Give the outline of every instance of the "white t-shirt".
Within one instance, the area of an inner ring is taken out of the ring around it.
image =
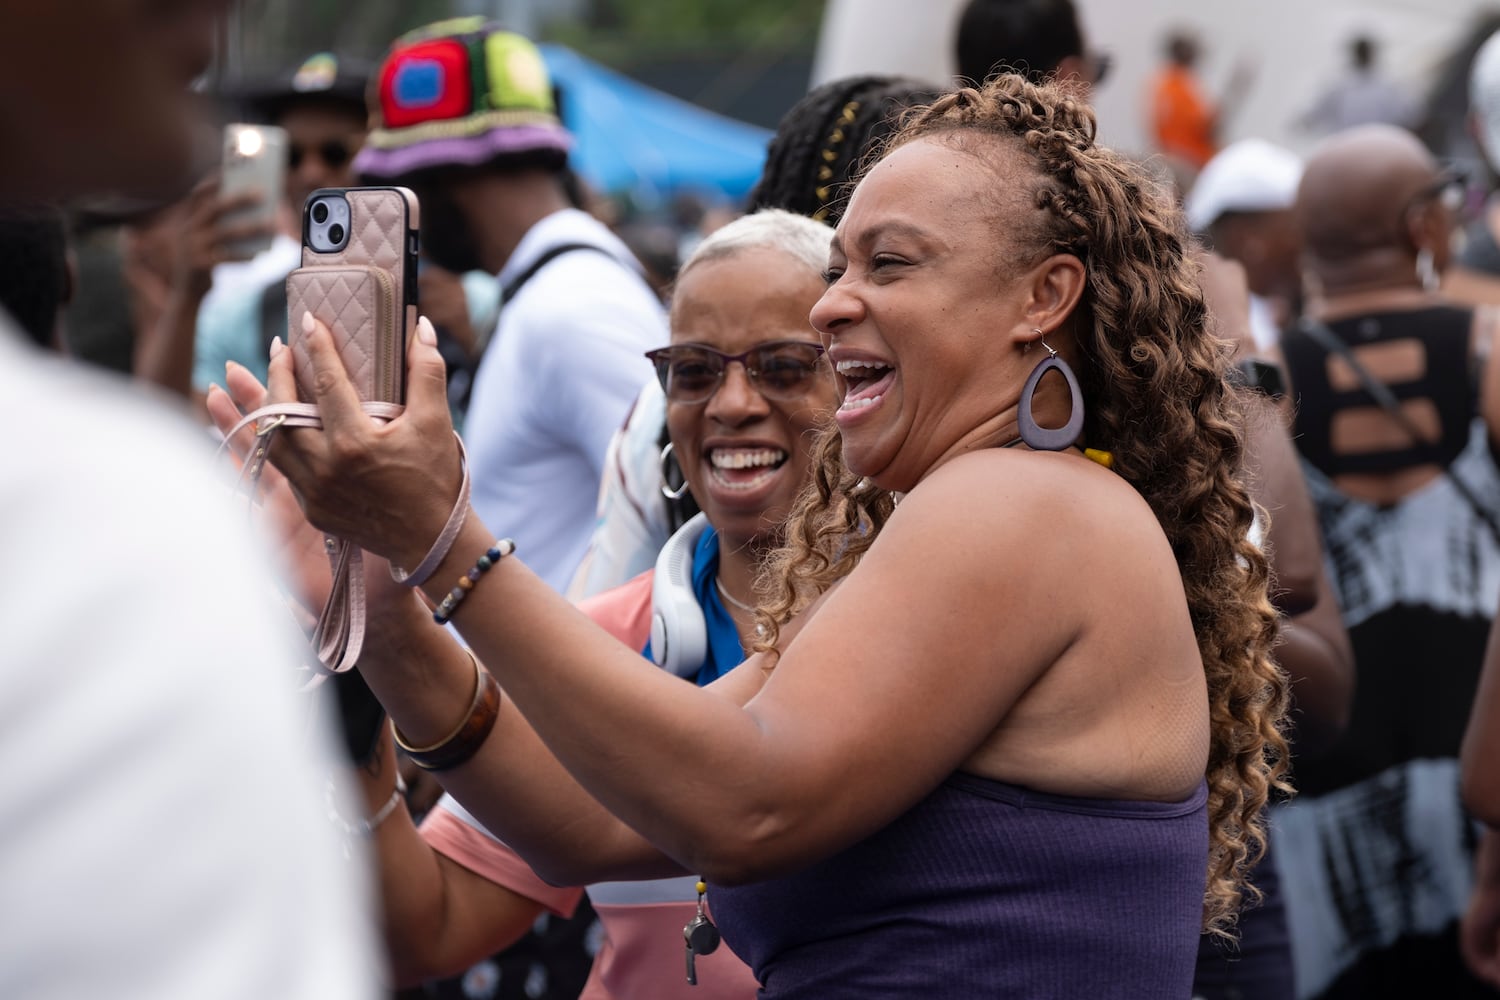
[[[0,548],[6,559],[5,599],[0,602],[0,752],[6,771],[0,807],[0,996],[56,1000],[108,998],[375,998],[379,974],[366,855],[345,860],[340,834],[329,821],[325,781],[334,773],[332,737],[292,689],[298,656],[288,617],[274,606],[270,574],[247,537],[245,517],[209,475],[212,454],[201,432],[142,398],[140,391],[24,349],[0,315],[0,415],[10,429],[0,474]]]
[[[653,373],[644,351],[667,344],[665,311],[639,274],[629,250],[607,228],[584,212],[569,209],[549,215],[528,231],[498,277],[502,287],[550,248],[564,243],[587,242],[609,251],[577,250],[557,256],[533,276],[501,310],[498,327],[480,365],[463,430],[471,464],[473,507],[498,537],[514,537],[522,560],[556,590],[563,591],[584,554],[595,522],[596,499],[610,437],[621,426],[638,391]]]

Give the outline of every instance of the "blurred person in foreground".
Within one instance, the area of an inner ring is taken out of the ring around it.
[[[663,308],[628,247],[595,218],[572,206],[563,184],[571,138],[556,116],[546,65],[530,41],[476,17],[436,23],[409,33],[393,43],[371,91],[372,132],[355,165],[363,178],[411,187],[420,198],[423,253],[453,274],[481,270],[496,275],[502,288],[498,325],[476,371],[464,425],[477,509],[486,520],[506,524],[533,556],[535,570],[555,589],[564,589],[584,555],[594,524],[594,507],[609,442],[652,370],[643,353],[666,339]]]
[[[1297,760],[1299,799],[1277,810],[1276,846],[1294,937],[1301,996],[1490,996],[1463,970],[1456,929],[1472,883],[1472,827],[1458,797],[1458,754],[1500,588],[1500,478],[1492,453],[1500,423],[1496,392],[1500,356],[1476,350],[1483,324],[1475,311],[1446,299],[1439,289],[1461,200],[1461,180],[1439,165],[1412,134],[1392,126],[1371,124],[1326,139],[1307,162],[1297,195],[1310,283],[1307,314],[1282,337],[1291,425],[1326,540],[1336,591],[1353,646],[1358,680],[1348,729],[1323,756]]]
[[[460,473],[430,330],[412,344],[407,410],[378,431],[364,418],[320,324],[304,323],[327,432],[291,431],[271,451],[318,530],[329,530],[401,565],[417,565],[456,510],[467,516],[441,547],[426,591],[439,610],[401,593],[370,616],[381,630],[359,666],[403,735],[473,814],[554,882],[699,874],[725,939],[752,968],[766,996],[1185,996],[1202,931],[1228,927],[1261,844],[1260,811],[1283,771],[1286,679],[1267,656],[1276,631],[1264,556],[1249,537],[1255,509],[1239,480],[1242,393],[1228,383],[1229,350],[1210,330],[1179,213],[1142,170],[1093,141],[1093,115],[1067,91],[1008,76],[942,97],[909,120],[855,189],[830,248],[827,289],[810,316],[834,363],[843,404],[817,446],[816,490],[803,493],[760,608],[755,656],[704,689],[666,675],[597,627],[543,583],[461,502]],[[290,350],[271,360],[270,407],[296,398]],[[455,644],[443,620],[472,644],[473,659]]]
[[[0,409],[12,430],[0,484],[1,548],[36,576],[61,578],[63,586],[11,588],[0,614],[8,649],[0,664],[0,712],[6,719],[0,750],[11,761],[0,829],[1,929],[8,953],[0,968],[0,995],[55,1000],[104,995],[161,998],[370,998],[379,964],[371,943],[364,869],[342,857],[323,782],[334,766],[333,743],[291,701],[297,638],[275,609],[269,573],[208,470],[211,456],[197,431],[127,390],[25,344],[9,318],[0,314]],[[60,5],[2,0],[0,46],[0,190],[9,201],[64,200],[108,192],[156,198],[183,183],[197,102],[188,86],[208,65],[222,3],[106,0]],[[72,70],[56,75],[58,53],[69,53]],[[212,593],[193,583],[216,574]]]
[[[833,380],[807,315],[823,291],[829,229],[787,212],[767,211],[743,217],[705,238],[683,267],[671,302],[672,343],[652,353],[668,399],[669,443],[703,513],[679,530],[666,563],[582,604],[583,610],[618,639],[677,676],[703,686],[734,669],[754,645],[754,585],[782,540],[785,516],[810,478],[812,437],[837,404]],[[387,940],[398,982],[417,982],[452,974],[516,940],[545,912],[570,916],[584,890],[550,886],[449,797],[422,822],[419,834],[403,810],[383,825],[375,841],[381,862]],[[726,947],[698,963],[699,986],[688,985],[683,969],[681,929],[694,916],[698,896],[691,875],[673,879],[595,884],[587,888],[603,927],[603,940],[582,996],[623,1000],[751,1000],[757,989],[753,975]],[[394,747],[387,736],[380,767],[366,779],[370,805],[386,801],[394,789]],[[232,387],[251,407],[258,401],[259,385],[238,375]],[[221,396],[210,404],[226,430],[239,415]],[[523,996],[520,985],[502,977],[498,996]],[[672,627],[653,630],[653,614],[672,615]],[[678,555],[691,570],[681,578],[671,576]]]

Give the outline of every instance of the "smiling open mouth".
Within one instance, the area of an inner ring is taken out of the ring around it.
[[[752,489],[770,479],[789,457],[785,450],[773,448],[735,448],[721,447],[712,449],[708,455],[713,477],[720,485],[734,489]]]
[[[848,411],[870,406],[879,401],[892,378],[894,370],[890,365],[873,361],[840,361],[836,367],[838,374],[843,378],[847,388],[846,394],[840,410]]]

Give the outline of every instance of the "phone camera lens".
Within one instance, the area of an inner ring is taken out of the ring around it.
[[[311,215],[314,222],[321,225],[327,221],[329,214],[329,210],[326,204],[320,201],[314,204],[311,211]]]
[[[328,237],[332,244],[336,246],[343,242],[345,235],[345,228],[341,225],[336,223],[328,229]]]

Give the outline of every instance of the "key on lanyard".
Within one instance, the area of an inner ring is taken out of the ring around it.
[[[698,897],[696,914],[684,928],[684,936],[686,947],[686,972],[688,985],[697,985],[695,961],[697,956],[711,954],[718,948],[721,938],[720,933],[705,912],[706,883],[700,880],[696,886]]]

